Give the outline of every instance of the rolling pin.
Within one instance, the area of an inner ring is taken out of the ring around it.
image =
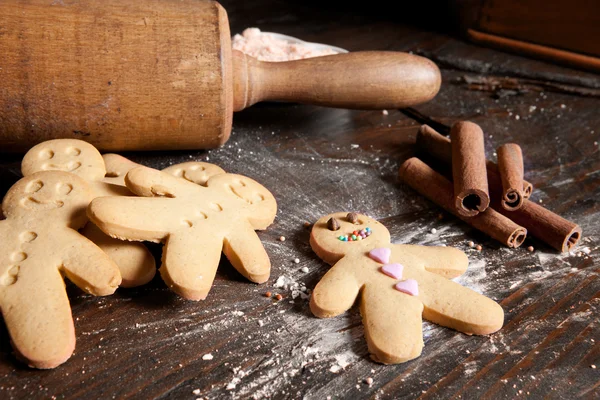
[[[353,52],[286,62],[261,62],[232,48],[227,12],[218,2],[191,0],[153,0],[135,1],[113,0],[0,0],[0,152],[23,152],[41,141],[58,138],[84,139],[104,151],[215,148],[226,142],[231,132],[233,113],[264,100],[290,101],[323,106],[359,109],[398,108],[425,102],[437,95],[441,81],[440,72],[434,63],[422,57],[400,52]]]

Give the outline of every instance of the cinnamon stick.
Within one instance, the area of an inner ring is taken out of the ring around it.
[[[460,121],[453,125],[450,132],[452,153],[452,166],[454,187],[455,205],[457,212],[463,216],[472,217],[487,209],[490,201],[489,197],[483,132],[479,126],[469,121]]]
[[[512,211],[507,210],[502,207],[499,200],[492,201],[492,207],[499,212],[516,223],[524,227],[533,236],[561,252],[568,252],[571,248],[575,246],[582,236],[582,230],[580,226],[563,218],[562,217],[532,201],[525,199],[522,205],[519,209]]]
[[[571,222],[527,199],[531,195],[533,187],[529,182],[523,180],[523,190],[525,199],[521,208],[515,211],[504,210],[499,201],[492,201],[492,208],[526,229],[535,237],[561,252],[566,252],[576,245],[582,236],[582,229],[576,224]],[[426,152],[433,157],[449,165],[452,159],[450,140],[426,125],[422,125],[417,135],[417,145],[421,150]],[[498,167],[495,163],[488,161],[486,165],[487,169],[488,182],[492,198],[500,198],[502,191],[502,184]]]
[[[519,247],[523,242],[527,234],[527,230],[491,208],[485,210],[472,217],[467,217],[459,214],[455,207],[453,184],[426,164],[417,158],[413,157],[402,164],[399,171],[400,176],[403,181],[415,190],[427,198],[482,232],[512,248]]]
[[[428,125],[421,125],[417,133],[416,140],[416,145],[419,150],[426,153],[439,160],[449,165],[452,163],[452,149],[450,139],[437,131]]]
[[[523,204],[524,197],[523,188],[523,178],[524,170],[522,152],[519,145],[512,143],[501,145],[497,150],[498,160],[498,167],[503,187],[501,205],[505,209],[511,211],[519,209]]]
[[[417,133],[416,142],[418,149],[451,166],[452,160],[452,151],[450,139],[442,135],[428,125],[422,125]],[[488,183],[490,190],[495,189],[501,191],[502,185],[498,167],[496,164],[489,160],[486,162]],[[525,198],[529,198],[533,190],[532,184],[524,180],[523,183],[523,192]]]

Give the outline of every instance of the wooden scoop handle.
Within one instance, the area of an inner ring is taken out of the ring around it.
[[[284,62],[262,62],[237,50],[233,50],[233,77],[234,111],[240,111],[258,102],[270,100],[296,102],[324,106],[355,109],[373,109],[400,108],[425,102],[433,98],[439,90],[441,82],[440,71],[433,62],[425,58],[407,53],[378,51],[353,52]]]

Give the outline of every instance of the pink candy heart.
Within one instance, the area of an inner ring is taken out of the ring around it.
[[[408,280],[398,282],[395,286],[395,289],[401,292],[414,296],[418,296],[418,284],[416,280],[412,279],[406,279]]]
[[[381,270],[383,273],[395,279],[402,279],[403,267],[401,264],[392,263],[394,264],[387,264],[382,267]]]
[[[372,250],[369,253],[369,257],[375,261],[384,264],[388,264],[391,253],[391,250],[388,248],[377,248]]]

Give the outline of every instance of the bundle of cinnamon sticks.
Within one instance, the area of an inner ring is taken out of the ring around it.
[[[472,122],[462,121],[454,124],[450,131],[450,138],[445,137],[427,125],[422,125],[417,134],[417,147],[427,160],[440,167],[437,171],[415,156],[401,164],[399,173],[402,180],[421,194],[474,227],[510,247],[517,248],[523,243],[528,233],[558,250],[566,253],[578,242],[582,234],[581,228],[576,224],[529,200],[533,189],[532,184],[524,180],[524,168],[521,148],[516,144],[506,144],[498,148],[498,165],[485,159],[484,136],[480,127]]]

